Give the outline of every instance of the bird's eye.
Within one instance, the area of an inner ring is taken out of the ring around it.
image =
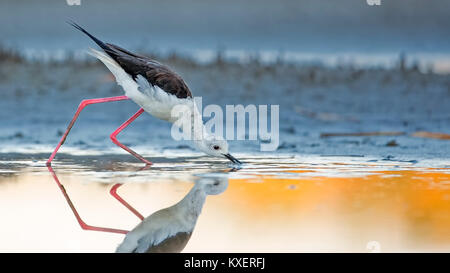
[[[221,148],[217,145],[214,145],[213,148],[214,150],[218,150]]]

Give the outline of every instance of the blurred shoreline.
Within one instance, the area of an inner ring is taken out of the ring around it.
[[[160,60],[165,61],[187,62],[197,65],[204,65],[222,63],[239,64],[243,65],[253,63],[257,63],[263,65],[272,65],[289,64],[299,66],[320,66],[332,68],[345,67],[351,67],[359,69],[369,69],[373,68],[388,69],[394,69],[402,66],[402,69],[416,69],[424,73],[450,74],[450,54],[440,53],[422,53],[408,54],[404,52],[394,53],[370,53],[366,54],[354,52],[336,54],[275,51],[258,51],[230,50],[222,49],[220,50],[194,50],[181,52],[173,51],[156,51],[150,52],[143,50],[138,53]],[[53,63],[57,62],[62,64],[70,62],[96,62],[86,53],[88,49],[80,50],[43,50],[29,49],[20,51],[0,44],[0,57],[3,61],[8,60],[16,60],[14,61]]]

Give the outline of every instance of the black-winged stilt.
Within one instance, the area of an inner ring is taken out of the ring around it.
[[[182,78],[166,66],[145,56],[141,56],[109,43],[104,43],[73,22],[68,23],[87,35],[104,51],[102,52],[91,48],[89,53],[103,62],[115,77],[116,81],[126,91],[124,96],[82,100],[72,120],[57,146],[47,161],[49,167],[60,147],[64,142],[73,125],[81,112],[87,105],[106,102],[119,101],[131,99],[141,107],[136,113],[110,135],[111,140],[117,145],[148,165],[153,164],[134,151],[117,141],[117,135],[132,122],[145,111],[150,114],[160,119],[173,123],[177,120],[171,114],[172,108],[178,105],[184,105],[188,107],[190,114],[189,118],[201,126],[192,126],[192,136],[195,146],[203,152],[211,156],[226,158],[235,163],[241,163],[228,152],[228,145],[226,141],[212,137],[207,134],[190,90]]]

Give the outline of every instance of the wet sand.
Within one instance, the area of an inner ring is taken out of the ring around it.
[[[190,190],[197,175],[221,175],[229,178],[229,188],[222,194],[208,197],[193,234],[183,252],[193,252],[369,252],[375,250],[385,252],[450,251],[450,169],[422,166],[409,162],[376,160],[365,157],[284,156],[260,158],[253,155],[239,155],[246,164],[240,169],[234,170],[225,161],[214,164],[194,155],[186,157],[173,155],[176,160],[157,158],[151,168],[142,171],[142,164],[132,161],[125,155],[103,156],[64,156],[53,165],[53,169],[85,222],[92,225],[130,230],[141,221],[110,195],[109,191],[114,183],[124,183],[117,191],[123,198],[145,216],[176,203]],[[2,215],[1,252],[112,252],[123,239],[123,235],[81,229],[56,183],[44,163],[45,155],[36,155],[33,160],[23,158],[16,160],[3,158],[0,164],[0,215]]]

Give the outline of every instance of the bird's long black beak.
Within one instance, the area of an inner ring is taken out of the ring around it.
[[[242,164],[242,162],[237,159],[230,154],[228,153],[229,154],[224,154],[224,156],[234,163],[237,164]]]

